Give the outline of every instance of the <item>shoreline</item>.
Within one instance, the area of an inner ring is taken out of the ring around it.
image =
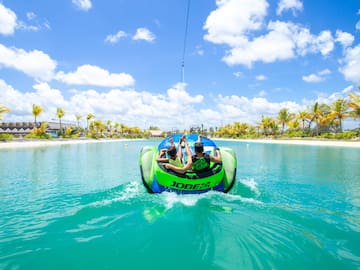
[[[341,141],[323,140],[319,140],[313,139],[315,140],[289,139],[212,139],[215,140],[221,140],[232,141],[253,143],[274,144],[279,144],[298,145],[319,146],[345,147],[356,148],[360,148],[360,141]]]
[[[117,142],[122,142],[138,140],[148,140],[146,139],[131,139],[121,138],[119,139],[63,139],[41,140],[30,140],[32,139],[17,140],[6,142],[0,142],[0,149],[26,148],[37,147],[55,146],[62,145],[71,144],[94,143]],[[313,140],[291,139],[285,140],[287,139],[232,139],[210,138],[213,140],[218,140],[251,143],[276,144],[301,145],[318,146],[350,147],[355,148],[360,148],[360,141],[343,141],[321,140]]]
[[[26,148],[33,148],[40,147],[55,146],[71,144],[95,143],[116,142],[123,142],[135,140],[143,140],[141,139],[130,139],[123,138],[119,139],[63,139],[41,140],[34,140],[30,139],[16,140],[5,142],[0,142],[0,150],[3,149]]]

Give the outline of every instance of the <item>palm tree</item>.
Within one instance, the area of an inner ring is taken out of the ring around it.
[[[309,112],[305,111],[300,111],[296,117],[299,121],[300,119],[302,124],[302,128],[303,132],[305,128],[305,122],[308,121],[309,117],[310,119],[310,115]]]
[[[93,117],[94,119],[94,115],[90,113],[89,113],[86,118],[87,120],[87,130],[89,130],[89,122]]]
[[[5,113],[10,112],[10,108],[9,110],[6,106],[3,105],[0,105],[0,119],[1,121],[3,117],[3,113]]]
[[[342,132],[342,122],[345,118],[349,116],[349,111],[348,113],[349,105],[345,99],[338,99],[329,107],[331,108],[331,112],[322,119],[322,122],[328,122],[326,121],[333,122],[338,122],[339,126],[339,129],[336,131]]]
[[[121,136],[123,136],[126,128],[126,125],[125,125],[121,123],[120,122],[120,126]]]
[[[32,113],[34,117],[35,128],[37,125],[37,117],[45,110],[39,105],[33,104],[32,109]]]
[[[327,113],[329,113],[330,110],[328,105],[324,104],[319,104],[318,102],[314,102],[316,103],[311,107],[309,114],[309,120],[310,118],[309,124],[309,129],[311,126],[312,122],[315,122],[316,124],[316,136],[320,135],[319,134],[319,132],[320,126],[324,124],[326,122],[322,121],[322,120]]]
[[[107,120],[106,125],[106,127],[107,131],[111,133],[113,128],[112,123],[112,121],[111,120]]]
[[[106,125],[100,120],[95,120],[91,122],[90,126],[90,130],[95,133],[95,134],[97,138],[102,137],[103,137],[103,133],[105,130],[106,129]]]
[[[292,115],[287,108],[284,108],[280,110],[278,114],[278,119],[281,125],[282,125],[282,129],[281,133],[283,133],[286,125],[290,122],[293,117],[293,113]]]
[[[118,134],[119,130],[118,131],[120,124],[117,122],[115,122],[114,127],[116,135],[116,136],[120,135]]]
[[[64,110],[61,108],[57,108],[57,110],[56,114],[59,119],[60,130],[59,134],[62,134],[62,124],[61,119],[65,114]]]
[[[299,120],[296,118],[292,121],[288,122],[288,129],[291,130],[298,130],[300,126]]]
[[[360,118],[360,92],[356,93],[351,93],[349,94],[350,100],[348,104],[351,107],[352,111],[351,110],[350,114],[354,119],[359,118]],[[360,91],[360,87],[359,85],[359,89]]]
[[[75,114],[75,115],[77,122],[77,126],[79,129],[79,123],[82,117],[83,116],[79,114]]]
[[[261,127],[263,130],[264,135],[267,136],[270,134],[272,129],[275,128],[275,123],[274,119],[270,117],[266,117],[262,116],[261,123],[260,122]]]

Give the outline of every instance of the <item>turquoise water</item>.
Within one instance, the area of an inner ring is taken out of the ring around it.
[[[129,141],[0,150],[0,269],[185,269],[293,269],[360,269],[360,149],[217,141],[218,145],[230,147],[236,151],[238,159],[238,172],[235,185],[229,194],[211,192],[203,195],[147,194],[141,182],[138,165],[139,151],[143,145],[156,145],[160,141]]]

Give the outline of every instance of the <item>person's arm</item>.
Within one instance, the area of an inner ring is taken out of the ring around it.
[[[210,159],[210,161],[214,162],[215,163],[221,163],[222,161],[220,150],[218,148],[214,151],[216,151],[216,156],[212,155],[209,155]]]
[[[164,165],[166,169],[170,169],[176,172],[184,174],[186,171],[190,169],[192,165],[192,161],[191,158],[190,158],[184,167],[177,167],[171,164],[168,164],[168,163]]]
[[[186,136],[185,135],[181,137],[178,143],[178,146],[177,157],[179,157],[182,163],[183,158],[182,153],[182,145],[181,147],[182,141],[185,139],[182,139]]]
[[[171,164],[166,164],[164,165],[166,169],[170,169],[176,172],[184,174],[187,170],[190,170],[192,166],[192,155],[190,150],[186,141],[185,142],[185,149],[187,156],[187,162],[184,167],[177,167]]]
[[[159,154],[157,158],[158,163],[159,162],[163,162],[165,163],[169,162],[168,158],[166,158],[162,157],[166,151],[166,149],[161,149],[159,152]]]

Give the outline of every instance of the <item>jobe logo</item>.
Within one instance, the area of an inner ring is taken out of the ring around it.
[[[179,182],[173,181],[170,187],[181,189],[189,190],[200,189],[205,189],[210,188],[210,186],[211,182],[207,182],[195,184],[187,184]]]

